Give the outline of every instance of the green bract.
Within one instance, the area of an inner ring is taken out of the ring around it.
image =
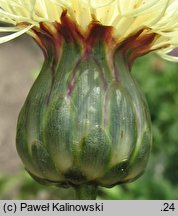
[[[54,47],[48,48],[48,53],[44,64],[40,74],[34,84],[19,115],[17,130],[17,150],[28,172],[37,180],[43,183],[50,183],[59,186],[72,186],[77,187],[83,185],[103,186],[110,187],[122,183],[131,181],[140,176],[144,171],[150,151],[151,141],[150,118],[145,100],[135,81],[132,77],[128,69],[128,64],[118,47],[111,57],[108,45],[105,41],[108,34],[108,29],[97,25],[91,29],[91,34],[86,41],[85,48],[82,43],[71,40],[74,35],[68,34],[62,40],[61,50],[60,55]],[[55,50],[55,59],[49,54]],[[48,44],[47,40],[43,37],[42,42]]]

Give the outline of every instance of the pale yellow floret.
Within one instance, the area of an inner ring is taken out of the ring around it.
[[[2,43],[17,37],[26,32],[30,34],[30,29],[35,26],[38,27],[40,22],[54,23],[55,21],[60,22],[60,18],[63,11],[66,10],[68,15],[80,27],[81,31],[85,32],[92,21],[94,19],[98,21],[103,25],[114,27],[114,36],[118,42],[123,40],[129,36],[144,28],[150,29],[150,32],[160,35],[159,39],[155,41],[151,48],[152,50],[156,50],[160,49],[158,53],[169,60],[177,60],[177,58],[167,55],[168,52],[178,46],[178,0],[104,0],[0,0],[0,22],[9,24],[13,27],[0,27],[0,32],[13,32],[12,34],[4,36],[0,38],[0,43]],[[19,23],[28,23],[28,25],[19,25]]]

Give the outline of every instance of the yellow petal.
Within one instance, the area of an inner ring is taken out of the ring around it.
[[[28,29],[30,29],[34,26],[30,25],[32,26],[29,26],[15,33],[5,36],[1,37],[0,40],[0,44],[11,40],[18,37],[19,36],[23,34],[28,31],[30,30]]]

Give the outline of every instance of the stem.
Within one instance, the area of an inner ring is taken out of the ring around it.
[[[97,192],[97,186],[95,185],[79,185],[81,186],[76,186],[74,187],[75,191],[75,199],[78,200],[96,200]]]

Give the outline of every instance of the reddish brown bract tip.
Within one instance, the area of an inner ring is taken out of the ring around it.
[[[151,51],[151,47],[154,42],[158,37],[159,36],[155,33],[149,33],[149,29],[147,33],[148,34],[142,33],[146,30],[144,29],[141,30],[137,32],[133,35],[127,38],[117,46],[117,50],[122,53],[128,64],[130,69],[135,59],[148,53]]]
[[[49,25],[46,23],[40,23],[40,28],[33,28],[33,32],[35,33],[35,39],[36,41],[42,49],[46,58],[47,57],[52,53],[54,58],[55,56],[55,61],[60,58],[60,49],[62,44],[65,43],[69,43],[78,44],[83,50],[84,55],[88,55],[92,49],[96,44],[100,42],[104,43],[108,46],[113,49],[113,48],[116,43],[113,38],[112,32],[113,28],[108,26],[103,26],[99,23],[95,21],[92,22],[88,28],[88,31],[84,32],[82,32],[79,26],[74,22],[71,19],[67,14],[65,10],[61,16],[61,23],[55,22],[54,21],[53,25]]]
[[[130,68],[132,64],[137,57],[144,55],[151,51],[151,47],[155,41],[159,36],[155,33],[151,33],[150,29],[144,29],[140,30],[134,34],[126,38],[122,41],[117,40],[113,35],[114,28],[111,26],[105,26],[101,25],[98,21],[93,20],[93,22],[88,26],[88,30],[83,33],[79,26],[67,15],[67,11],[64,11],[61,16],[61,23],[55,22],[51,25],[47,25],[46,23],[40,23],[40,28],[32,28],[36,36],[35,39],[39,45],[42,49],[46,58],[52,53],[54,60],[54,62],[59,61],[60,55],[60,50],[63,43],[69,43],[78,44],[83,50],[83,54],[87,56],[90,54],[92,49],[96,44],[101,42],[105,44],[108,49],[111,55],[116,51],[120,51],[123,55],[128,63]]]

